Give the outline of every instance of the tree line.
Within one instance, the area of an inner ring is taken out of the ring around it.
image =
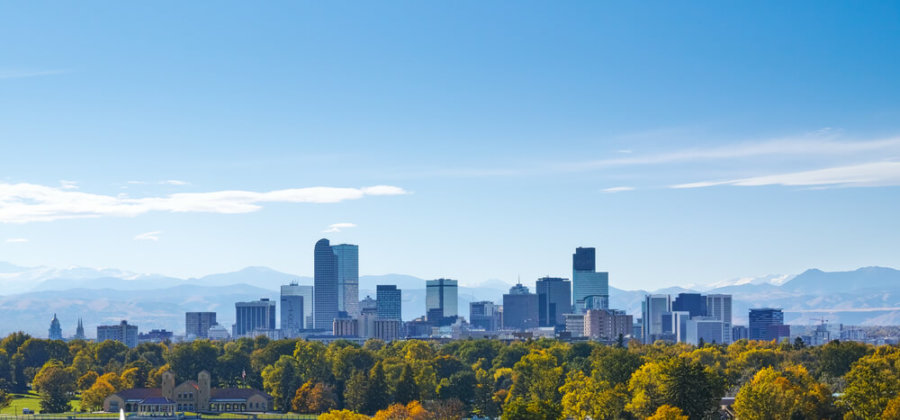
[[[900,347],[835,341],[819,347],[806,347],[799,343],[740,340],[730,345],[642,344],[636,341],[607,345],[591,342],[570,343],[547,339],[507,342],[496,340],[475,339],[443,342],[409,340],[390,342],[369,339],[363,346],[342,339],[327,345],[315,341],[244,338],[229,342],[198,340],[188,343],[143,343],[131,349],[119,342],[57,341],[38,339],[18,331],[0,341],[0,405],[9,400],[10,394],[34,390],[41,396],[41,412],[57,413],[71,410],[70,400],[80,394],[82,410],[100,410],[105,397],[123,389],[160,386],[162,372],[172,370],[178,382],[195,378],[201,370],[209,371],[214,385],[221,387],[254,387],[273,396],[275,411],[324,414],[321,418],[432,419],[462,418],[474,415],[507,419],[635,419],[714,419],[724,396],[737,397],[733,407],[740,419],[900,419]]]

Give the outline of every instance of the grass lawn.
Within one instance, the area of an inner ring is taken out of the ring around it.
[[[32,391],[25,394],[13,394],[14,398],[9,406],[0,410],[0,414],[11,415],[22,415],[22,408],[28,408],[32,410],[37,414],[40,410],[40,398],[37,393]],[[70,401],[73,412],[79,410],[80,406],[80,396]]]

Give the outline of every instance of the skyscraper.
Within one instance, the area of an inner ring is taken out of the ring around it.
[[[707,315],[707,298],[698,293],[679,293],[672,303],[672,311],[684,311],[689,312],[690,317],[698,317]]]
[[[358,246],[350,244],[340,244],[331,247],[336,257],[337,271],[336,270],[337,279],[338,311],[345,311],[352,317],[357,317],[361,313],[358,307],[359,299],[358,292],[359,276],[358,253]]]
[[[525,329],[538,327],[539,323],[538,304],[538,295],[530,293],[528,288],[520,284],[518,284],[510,289],[510,294],[503,294],[503,327],[509,329]]]
[[[457,306],[458,302],[458,289],[456,280],[440,278],[440,279],[426,281],[426,315],[429,322],[442,322],[446,318],[456,317],[458,314]]]
[[[314,251],[314,317],[315,329],[333,330],[333,320],[337,317],[339,309],[338,296],[338,282],[337,275],[338,267],[337,258],[327,238],[321,239],[316,243]]]
[[[217,324],[216,319],[216,312],[186,312],[185,317],[185,333],[188,337],[192,336],[195,338],[208,338],[208,332],[210,327]]]
[[[377,315],[379,319],[386,319],[401,320],[401,290],[395,285],[376,285],[376,303]]]
[[[59,321],[55,313],[54,314],[50,324],[49,331],[49,340],[63,340],[61,326]]]
[[[657,339],[663,332],[663,325],[662,316],[664,313],[671,312],[671,297],[668,295],[646,295],[642,305],[643,338],[645,343],[651,343]]]
[[[707,308],[707,316],[711,317],[717,320],[720,320],[730,325],[732,324],[732,295],[724,294],[711,294],[706,296]]]
[[[236,322],[234,330],[234,334],[235,338],[252,335],[255,330],[266,331],[272,331],[276,329],[276,303],[264,297],[258,301],[242,302],[235,303],[236,315]]]
[[[296,337],[300,330],[304,329],[306,324],[305,319],[306,305],[311,305],[311,300],[307,301],[304,296],[304,287],[300,286],[295,282],[288,285],[282,285],[281,290],[280,301],[281,305],[280,310],[280,327],[284,336],[288,338]],[[312,287],[306,286],[310,289]]]
[[[539,326],[545,327],[554,326],[565,327],[565,318],[563,314],[572,313],[571,296],[571,284],[569,279],[549,277],[544,277],[536,280],[536,292],[538,296],[538,304]]]
[[[773,308],[751,308],[749,312],[749,340],[780,340],[790,336],[790,327],[783,323],[784,316],[781,309]]]
[[[595,263],[595,248],[578,247],[573,255],[573,296],[574,309],[576,313],[582,313],[586,308],[597,309],[608,309],[609,290],[608,287],[608,272],[596,272]]]

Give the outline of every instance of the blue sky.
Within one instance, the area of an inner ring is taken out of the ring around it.
[[[429,278],[445,276],[473,285],[489,279],[529,281],[545,274],[568,276],[575,246],[596,246],[599,268],[610,271],[611,285],[631,289],[713,282],[736,277],[796,273],[811,267],[839,271],[869,265],[900,266],[900,13],[897,2],[653,2],[649,3],[549,2],[262,2],[49,3],[25,1],[0,4],[0,260],[25,265],[112,267],[181,276],[196,276],[258,264],[301,275],[311,275],[313,245],[319,237],[359,244],[362,274],[404,273]]]

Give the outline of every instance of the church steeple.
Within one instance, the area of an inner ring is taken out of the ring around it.
[[[85,339],[84,329],[81,317],[79,317],[76,332],[74,339],[83,340]]]

